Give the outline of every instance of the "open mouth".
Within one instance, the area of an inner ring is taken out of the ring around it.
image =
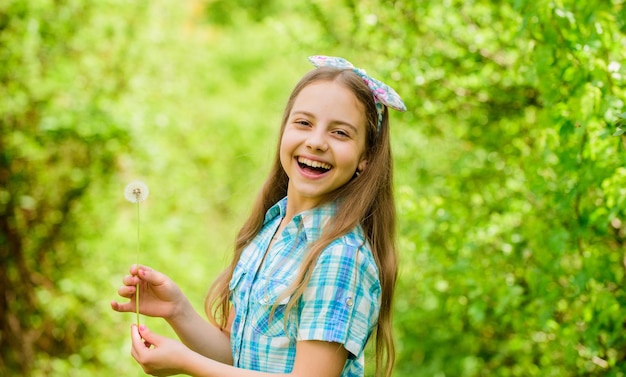
[[[314,174],[323,174],[329,171],[333,166],[324,162],[316,161],[301,157],[297,157],[297,161],[300,168],[305,171]]]

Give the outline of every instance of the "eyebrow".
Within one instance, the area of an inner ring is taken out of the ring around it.
[[[331,123],[336,123],[344,125],[352,129],[354,133],[358,133],[358,128],[349,122],[340,120],[332,120]],[[311,118],[316,119],[316,117],[311,113],[305,110],[296,110],[291,112],[291,115],[294,115],[299,114],[307,116]]]

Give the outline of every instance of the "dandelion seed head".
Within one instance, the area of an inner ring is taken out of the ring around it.
[[[124,194],[125,197],[129,202],[134,203],[142,202],[146,200],[148,196],[149,192],[148,186],[144,182],[137,180],[131,182],[125,187]]]

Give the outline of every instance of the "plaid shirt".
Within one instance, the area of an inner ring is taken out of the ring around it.
[[[340,343],[347,349],[349,357],[340,376],[355,377],[364,375],[364,348],[377,323],[380,304],[380,284],[376,264],[361,227],[357,227],[344,236],[333,241],[318,258],[310,280],[300,300],[289,313],[284,313],[289,297],[280,297],[295,280],[308,249],[307,245],[319,238],[324,225],[336,212],[336,204],[329,203],[296,215],[277,238],[261,266],[266,250],[284,215],[287,203],[285,198],[268,210],[265,217],[264,226],[254,240],[245,248],[235,269],[230,283],[231,299],[235,309],[235,317],[231,331],[231,346],[235,366],[246,369],[277,373],[288,373],[292,370],[296,355],[296,340],[317,340]],[[270,312],[279,298],[281,299],[272,316]],[[288,319],[286,327],[284,321],[286,314]]]

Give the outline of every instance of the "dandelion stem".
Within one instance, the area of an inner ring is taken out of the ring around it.
[[[137,253],[136,258],[137,272],[139,272],[139,265],[140,243],[140,206],[139,195],[141,194],[136,194],[138,198],[137,202]],[[139,284],[137,284],[136,287],[135,302],[136,300],[136,319],[138,328],[140,324],[139,305]]]
[[[136,203],[137,207],[136,225],[137,231],[137,244],[136,259],[137,273],[139,273],[140,243],[140,203],[146,199],[149,193],[147,185],[140,181],[134,181],[125,186],[124,195],[127,200],[132,203]],[[135,287],[136,288],[135,299],[135,309],[137,326],[140,326],[140,317],[139,304],[140,296],[140,280]]]

